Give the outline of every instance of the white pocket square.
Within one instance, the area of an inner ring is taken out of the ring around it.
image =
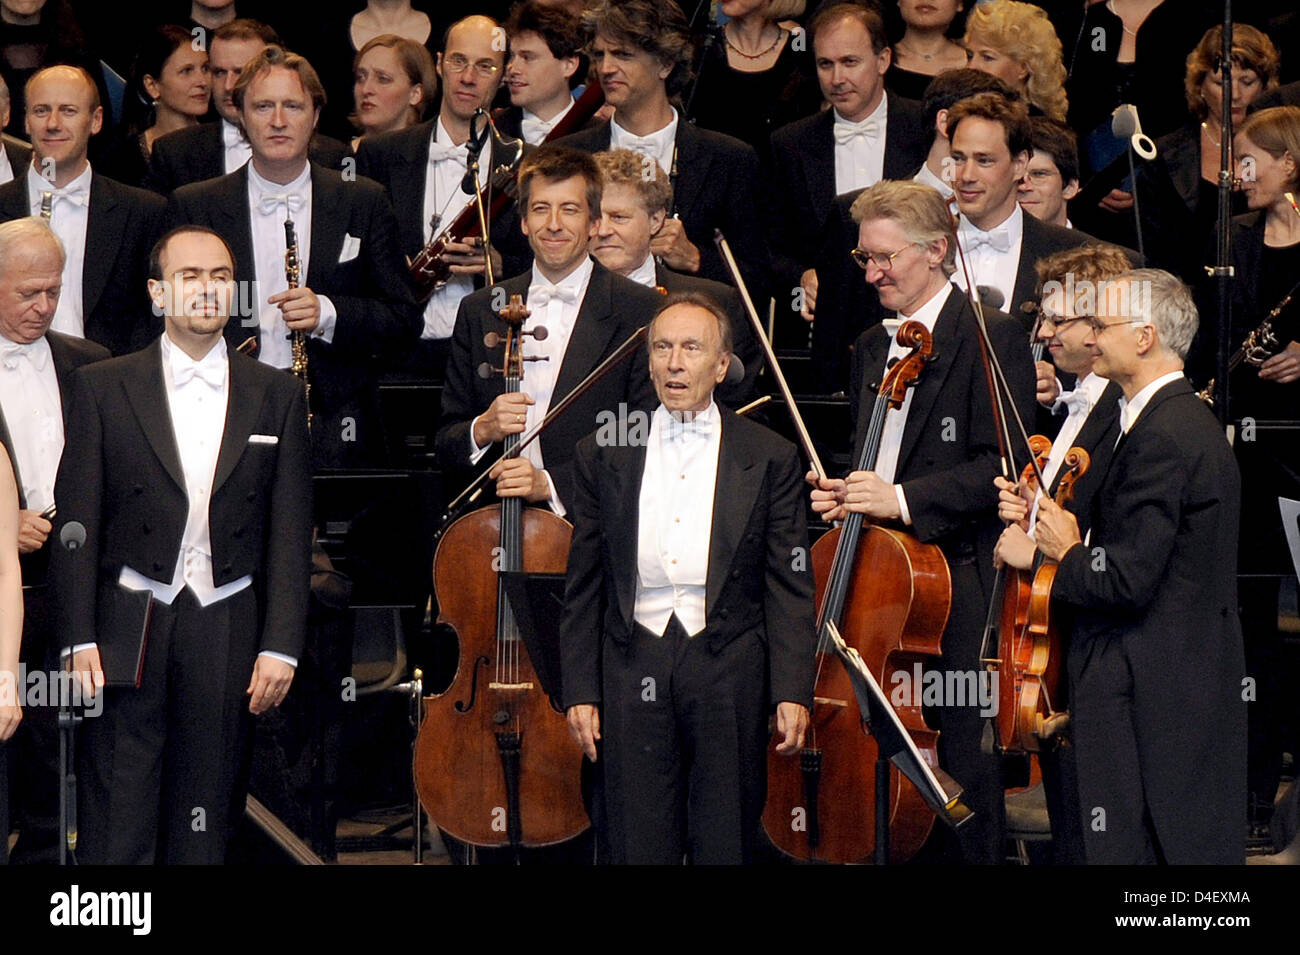
[[[359,237],[352,236],[351,234],[345,234],[341,252],[338,262],[341,263],[347,262],[356,258],[359,254],[361,241]]]
[[[249,444],[259,444],[274,445],[279,443],[279,435],[250,434],[248,441]]]

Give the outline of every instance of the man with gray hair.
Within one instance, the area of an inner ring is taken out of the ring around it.
[[[0,224],[0,439],[13,465],[20,507],[18,544],[23,577],[24,623],[20,660],[30,672],[49,670],[54,661],[54,608],[57,597],[46,584],[56,471],[62,455],[73,371],[82,365],[109,357],[109,352],[97,343],[49,330],[59,298],[65,251],[48,224],[38,218],[22,218]],[[57,709],[48,706],[30,708],[8,748],[13,819],[20,836],[12,854],[14,861],[57,862]]]
[[[1074,611],[1067,662],[1086,856],[1090,864],[1243,864],[1246,815],[1246,718],[1245,663],[1237,609],[1236,576],[1240,480],[1232,451],[1215,419],[1183,375],[1184,361],[1197,327],[1197,313],[1188,289],[1168,272],[1146,269],[1127,272],[1100,292],[1086,345],[1095,349],[1094,372],[1121,385],[1120,436],[1103,482],[1093,499],[1089,540],[1081,541],[1075,516],[1044,499],[1035,527],[1038,549],[1059,564],[1052,597]]]
[[[6,133],[0,135],[0,185],[12,181],[15,177],[14,169],[21,170],[30,164],[32,151],[30,145],[15,137]],[[10,118],[11,99],[8,85],[0,75],[0,128],[8,125]]]

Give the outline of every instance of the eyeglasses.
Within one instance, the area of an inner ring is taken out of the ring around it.
[[[1105,323],[1094,317],[1089,319],[1089,326],[1094,332],[1099,333],[1110,327],[1121,325],[1148,325],[1152,323],[1145,320],[1138,319],[1134,320],[1122,320],[1115,322]]]
[[[465,56],[458,54],[453,54],[445,58],[444,63],[447,72],[458,75],[462,73],[472,65],[476,75],[482,78],[489,79],[496,75],[501,70],[501,66],[490,61],[482,60],[472,63]]]
[[[1095,316],[1083,315],[1067,318],[1055,316],[1045,311],[1039,311],[1039,326],[1050,324],[1058,331],[1067,327],[1075,322],[1086,321],[1091,325],[1095,320]]]
[[[865,271],[870,263],[874,263],[878,269],[884,272],[890,271],[895,258],[913,246],[920,245],[920,243],[912,242],[892,253],[872,252],[858,248],[851,250],[850,254],[854,262]]]

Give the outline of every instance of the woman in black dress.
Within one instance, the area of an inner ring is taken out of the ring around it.
[[[351,141],[354,151],[362,137],[402,129],[420,122],[429,103],[435,99],[437,92],[437,80],[432,57],[423,45],[393,34],[381,34],[367,42],[358,53],[354,65],[354,112],[350,118],[360,134]]]
[[[901,21],[901,36],[893,31],[900,28],[894,25],[890,35],[900,37],[892,43],[892,62],[885,76],[886,87],[898,96],[921,101],[931,80],[941,72],[967,67],[968,53],[958,40],[964,33],[966,4],[961,0],[896,0],[896,16],[890,15],[885,22]]]
[[[138,187],[148,170],[153,143],[160,136],[198,123],[209,109],[211,85],[206,48],[197,49],[189,32],[180,26],[167,25],[156,28],[147,35],[135,62],[124,102],[123,133],[96,165],[108,177]]]
[[[804,13],[805,0],[723,0],[719,8],[730,20],[707,40],[694,85],[685,91],[685,112],[698,126],[728,134],[753,146],[766,163],[771,132],[790,122],[816,112],[822,100],[815,74],[810,36],[792,20]]]
[[[1205,263],[1201,258],[1215,227],[1217,212],[1217,183],[1221,159],[1223,90],[1219,62],[1222,39],[1222,26],[1211,27],[1188,58],[1185,79],[1187,105],[1195,120],[1156,141],[1157,159],[1138,167],[1137,184],[1147,257],[1152,264],[1174,272],[1191,284],[1198,281]],[[1279,54],[1266,34],[1244,23],[1234,27],[1232,126],[1238,129],[1255,99],[1278,84]],[[1244,195],[1234,195],[1234,213],[1246,212]]]

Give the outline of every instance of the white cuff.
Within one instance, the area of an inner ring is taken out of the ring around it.
[[[470,450],[469,461],[471,465],[477,464],[486,453],[490,445],[480,447],[476,442],[474,436],[474,426],[482,416],[482,414],[473,419],[469,431],[469,440]]]
[[[912,521],[902,485],[897,483],[894,487],[900,510],[901,521],[906,525],[910,526]]]
[[[257,655],[260,657],[266,657],[280,661],[285,663],[296,669],[298,662],[297,658],[273,651],[263,650]]]
[[[60,659],[65,660],[71,656],[88,649],[97,649],[97,643],[92,642],[90,643],[77,644],[70,648],[64,648],[61,650]]]
[[[549,505],[554,513],[562,517],[566,514],[566,509],[558,497],[553,481],[548,471],[544,470],[541,472],[545,475],[550,492]]]
[[[332,344],[337,320],[337,309],[327,295],[317,295],[321,313],[317,326],[311,333],[311,337],[321,338],[327,343]]]

